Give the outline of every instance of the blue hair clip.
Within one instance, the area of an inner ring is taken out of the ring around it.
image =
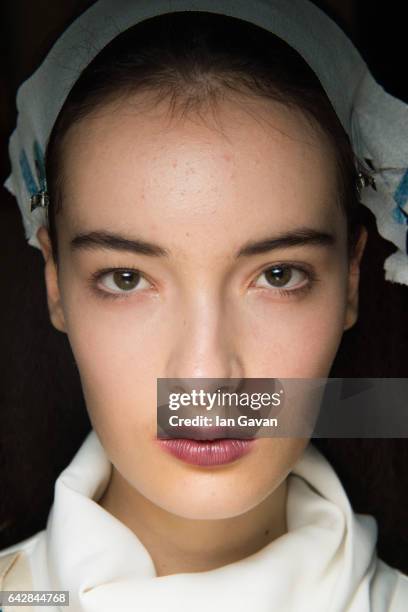
[[[49,198],[47,189],[47,185],[45,171],[45,167],[44,156],[41,148],[38,142],[34,140],[33,152],[34,150],[34,159],[39,186],[39,190],[31,196],[31,211],[35,210],[37,207],[41,207],[47,209],[49,204]]]
[[[34,140],[33,151],[34,161],[37,178],[37,183],[34,177],[24,149],[21,151],[20,158],[20,164],[23,176],[27,189],[30,194],[31,207],[30,208],[31,212],[40,207],[48,210],[49,200],[45,171],[44,155],[38,142]]]

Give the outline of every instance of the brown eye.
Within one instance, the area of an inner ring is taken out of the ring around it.
[[[262,272],[259,278],[263,276],[266,280],[266,284],[260,285],[269,288],[274,287],[278,289],[283,287],[291,289],[294,285],[295,287],[307,276],[304,271],[293,266],[285,265],[275,265]]]
[[[102,276],[100,281],[104,288],[108,289],[110,292],[118,294],[129,292],[129,293],[136,289],[138,290],[150,287],[150,285],[142,275],[136,270],[117,269],[106,273]]]
[[[126,291],[129,290],[134,289],[137,285],[140,279],[140,275],[138,272],[130,271],[115,271],[113,274],[113,279],[116,286],[121,289]]]
[[[280,287],[284,286],[291,280],[292,276],[292,269],[289,267],[278,266],[268,269],[265,273],[265,277],[269,283],[275,286]]]

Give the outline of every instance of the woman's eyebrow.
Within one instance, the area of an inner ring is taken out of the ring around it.
[[[336,241],[335,235],[329,232],[307,227],[301,227],[288,231],[271,237],[267,237],[261,240],[247,242],[237,253],[235,257],[249,256],[268,252],[275,249],[287,247],[308,245],[327,246],[331,247],[335,245]]]
[[[168,257],[172,253],[167,249],[157,244],[134,238],[130,238],[119,234],[106,231],[93,231],[78,234],[71,239],[70,244],[71,250],[106,249],[118,251],[126,251],[138,254],[157,257],[163,256]],[[336,241],[334,234],[328,232],[306,227],[301,227],[259,240],[247,242],[235,255],[236,258],[264,253],[275,249],[287,247],[307,245],[333,246]]]
[[[72,251],[80,250],[109,249],[119,251],[126,251],[149,256],[169,256],[170,252],[163,247],[137,238],[129,238],[116,233],[105,231],[93,231],[85,233],[81,233],[73,237],[70,241],[70,247]]]

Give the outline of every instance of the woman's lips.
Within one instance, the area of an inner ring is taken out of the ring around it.
[[[230,463],[240,458],[249,452],[254,445],[256,439],[230,439],[198,440],[179,438],[174,439],[156,439],[162,449],[183,461],[190,464],[204,466],[212,466]]]

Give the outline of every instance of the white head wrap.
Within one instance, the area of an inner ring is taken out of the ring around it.
[[[334,22],[307,0],[152,0],[99,0],[71,24],[55,44],[35,73],[21,85],[17,93],[18,124],[10,138],[9,149],[11,172],[4,185],[16,197],[22,213],[26,237],[30,245],[39,248],[36,232],[41,225],[46,225],[45,209],[40,208],[30,211],[30,197],[43,190],[45,185],[44,154],[48,139],[58,114],[70,90],[82,71],[105,46],[120,33],[140,21],[164,13],[189,10],[213,12],[233,16],[253,23],[276,34],[299,52],[318,76],[342,123],[350,138],[355,153],[360,160],[370,160],[374,170],[375,187],[368,185],[362,189],[361,200],[375,215],[379,233],[386,239],[394,243],[398,249],[384,261],[385,279],[408,285],[408,105],[388,94],[373,78],[361,56],[348,38]]]

